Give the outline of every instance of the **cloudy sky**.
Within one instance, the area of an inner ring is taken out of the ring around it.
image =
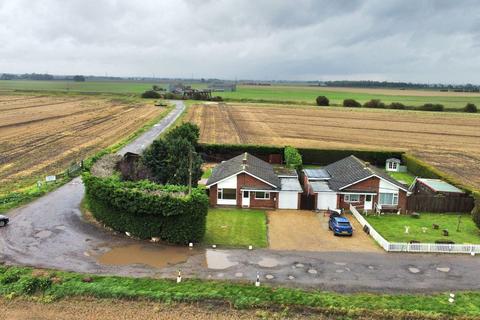
[[[212,77],[230,79],[319,80],[342,79],[361,79],[442,83],[480,83],[480,6],[478,1],[442,0],[326,0],[144,0],[140,1],[126,0],[0,0],[0,72],[22,73],[29,72],[60,74],[87,74],[119,76],[194,77]]]

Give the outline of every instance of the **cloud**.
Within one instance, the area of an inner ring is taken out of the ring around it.
[[[418,1],[351,0],[331,1],[300,0],[292,1],[261,0],[251,1],[219,0],[138,1],[120,0],[47,0],[39,1],[17,0],[0,0],[0,72],[48,72],[58,74],[105,74],[123,76],[133,76],[194,77],[313,80],[318,79],[367,79],[425,82],[480,83],[480,8],[475,1],[422,0]]]

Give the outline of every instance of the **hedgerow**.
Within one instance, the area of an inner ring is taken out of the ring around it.
[[[185,244],[189,242],[200,242],[203,238],[205,233],[206,217],[208,210],[208,198],[203,188],[193,188],[191,195],[187,194],[188,188],[184,186],[160,185],[147,181],[130,182],[126,181],[120,181],[117,177],[101,178],[93,176],[88,172],[84,172],[83,179],[86,189],[86,201],[90,210],[96,219],[115,230],[122,232],[130,232],[133,236],[143,239],[158,237],[167,242],[178,244]]]

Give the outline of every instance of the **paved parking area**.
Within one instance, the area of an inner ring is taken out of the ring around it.
[[[380,253],[384,252],[368,235],[363,232],[360,225],[352,215],[348,217],[354,229],[354,233],[352,237],[336,236],[328,229],[328,217],[311,211],[293,210],[277,210],[268,212],[268,230],[269,248],[275,250],[319,251],[360,252],[375,252]]]

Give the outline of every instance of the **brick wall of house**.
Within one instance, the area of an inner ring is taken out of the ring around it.
[[[209,190],[209,200],[210,206],[216,206],[217,204],[217,189],[218,191],[216,183],[215,185],[211,186]]]
[[[348,187],[342,191],[350,192],[361,191],[365,191],[378,192],[380,183],[380,179],[376,177],[372,177],[368,179],[367,179]]]
[[[271,186],[247,174],[243,173],[238,175],[237,176],[237,206],[242,208],[242,194],[241,190],[242,186],[257,187],[269,189]],[[258,208],[276,208],[278,201],[278,193],[271,193],[270,199],[266,200],[255,199],[255,195],[252,191],[250,194],[250,207],[253,208],[257,207]]]

